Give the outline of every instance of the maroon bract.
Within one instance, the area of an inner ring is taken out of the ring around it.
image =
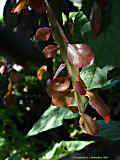
[[[89,91],[87,91],[86,94],[87,97],[88,95],[89,99],[89,103],[93,109],[94,108],[98,113],[98,114],[102,116],[106,123],[109,123],[110,119],[110,110],[108,106],[104,103],[103,99],[94,93]]]
[[[51,33],[52,29],[47,27],[43,27],[39,28],[36,32],[36,35],[35,36],[36,40],[39,40],[40,39],[44,41],[48,41]]]
[[[53,58],[55,55],[56,57],[57,51],[59,48],[58,46],[54,45],[49,45],[45,47],[42,52],[43,52],[46,58]]]
[[[79,113],[78,106],[73,104],[72,104],[67,107],[74,113]]]
[[[79,123],[82,129],[86,131],[88,134],[93,135],[98,134],[99,131],[99,127],[95,120],[94,120],[88,115],[84,113],[84,114],[81,115]]]
[[[67,55],[69,60],[71,64],[78,68],[81,68],[88,67],[88,66],[93,64],[94,62],[94,55],[92,50],[88,45],[84,44],[68,44],[67,51]]]
[[[70,78],[68,77],[58,77],[60,78],[56,78],[50,81],[50,84],[49,82],[48,87],[53,89],[55,91],[59,92],[63,92],[67,90],[69,88],[70,84]]]

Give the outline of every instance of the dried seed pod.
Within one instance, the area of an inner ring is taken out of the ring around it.
[[[67,51],[67,55],[69,60],[71,64],[78,68],[81,68],[88,67],[88,66],[93,64],[94,62],[94,55],[92,50],[88,45],[84,44],[68,44]]]
[[[81,115],[79,123],[82,129],[86,131],[88,134],[93,135],[98,134],[99,131],[99,127],[95,120],[94,120],[88,115],[84,113],[84,114]]]
[[[36,35],[35,36],[36,40],[39,40],[40,39],[44,41],[48,41],[51,33],[52,29],[47,27],[43,27],[39,28],[36,32]]]

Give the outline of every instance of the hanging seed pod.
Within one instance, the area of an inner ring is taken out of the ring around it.
[[[88,45],[84,44],[68,44],[67,51],[67,55],[69,60],[71,64],[78,68],[82,68],[87,67],[93,64],[94,62],[94,55],[92,50]]]
[[[90,116],[86,114],[82,114],[80,118],[80,119],[79,123],[82,129],[85,130],[88,134],[93,135],[98,134],[99,130],[99,127],[95,120],[93,120]]]
[[[48,41],[51,33],[52,31],[52,29],[47,27],[43,27],[39,28],[36,32],[35,36],[36,40],[42,39],[40,40],[44,41]]]

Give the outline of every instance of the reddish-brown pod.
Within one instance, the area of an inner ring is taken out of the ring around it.
[[[36,35],[35,36],[36,40],[39,40],[40,39],[44,41],[48,41],[51,33],[52,29],[47,27],[43,27],[39,28],[36,32]]]
[[[98,33],[99,33],[101,29],[102,19],[102,11],[98,1],[94,1],[93,6],[91,10],[90,19],[91,27],[94,37],[96,37]]]
[[[53,89],[55,91],[59,92],[63,92],[67,90],[69,88],[70,84],[70,79],[67,75],[66,77],[59,77],[52,80],[51,81],[48,85],[48,87]]]
[[[57,51],[59,48],[58,46],[54,45],[49,45],[45,47],[42,52],[43,52],[46,58],[53,58],[55,55],[56,57]]]
[[[85,114],[82,114],[80,118],[79,123],[82,129],[85,130],[88,134],[93,135],[98,134],[99,131],[99,127],[95,120],[94,120],[88,115],[84,113]]]
[[[28,4],[28,0],[19,0],[19,1],[14,7],[11,11],[11,13],[15,14],[15,13],[19,14],[21,11],[21,10],[25,9]]]
[[[34,10],[41,14],[45,13],[46,9],[46,5],[44,1],[45,0],[29,0],[29,4],[31,8],[36,9]]]
[[[106,105],[101,97],[94,93],[89,91],[87,91],[86,94],[87,97],[88,95],[89,99],[89,103],[91,106],[93,108],[97,111],[100,116],[102,116],[106,123],[108,124],[110,120],[110,110],[108,106]]]
[[[82,68],[87,67],[93,64],[94,62],[94,54],[91,48],[91,47],[86,44],[68,44],[67,49],[67,55],[69,60],[71,64],[78,68]]]

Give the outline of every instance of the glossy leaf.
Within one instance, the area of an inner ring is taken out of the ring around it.
[[[52,148],[47,150],[47,151],[43,153],[43,155],[41,159],[44,160],[56,160],[61,159],[61,154],[63,158],[62,159],[64,158],[63,155],[67,155],[71,153],[71,152],[78,151],[82,150],[83,148],[90,144],[94,143],[94,141],[62,141],[58,143],[53,144],[55,145],[53,146],[52,144]],[[72,159],[70,158],[70,160],[74,160]]]
[[[111,80],[108,80],[107,75],[114,67],[110,66],[107,66],[106,64],[106,66],[102,68],[98,67],[94,64],[95,65],[90,66],[87,68],[83,68],[80,73],[80,75],[82,79],[86,85],[88,90],[90,90],[94,88],[101,88],[106,86],[110,84],[111,84]]]
[[[102,12],[98,2],[96,1],[94,1],[93,4],[93,6],[91,10],[90,20],[91,24],[91,27],[94,37],[96,37],[98,33],[99,33],[101,29],[102,19]]]
[[[90,116],[86,114],[82,114],[80,118],[80,121],[79,121],[81,128],[87,132],[88,134],[93,135],[98,134],[99,130],[98,124],[97,124],[95,120],[93,120]]]
[[[43,73],[47,73],[47,66],[44,65],[41,67],[40,68],[37,72],[37,76],[39,80],[42,80]]]
[[[54,91],[63,92],[67,90],[69,88],[70,84],[70,78],[66,76],[67,77],[59,77],[54,79],[49,82],[48,87],[53,89]]]
[[[71,64],[78,68],[81,68],[88,67],[88,66],[93,64],[94,62],[94,55],[92,50],[88,45],[84,44],[68,44],[67,51],[67,55],[69,60]]]
[[[97,111],[99,115],[101,115],[107,124],[109,123],[110,119],[110,110],[108,106],[104,103],[103,99],[96,94],[92,92],[87,91],[86,96],[90,97],[89,98],[89,103],[91,106],[93,108]]]
[[[58,46],[54,45],[49,45],[45,47],[42,52],[43,52],[46,58],[53,58],[55,55],[56,57],[57,51],[59,48]]]
[[[28,0],[19,0],[19,1],[11,11],[11,13],[15,14],[15,13],[19,14],[21,11],[21,10],[25,9],[28,4]]]
[[[50,106],[43,114],[37,122],[33,125],[32,129],[28,132],[27,136],[32,136],[44,131],[46,131],[50,129],[55,128],[62,125],[63,124],[63,120],[66,119],[70,119],[74,118],[78,116],[78,114],[72,113],[69,109],[65,108],[61,108],[53,106]]]
[[[63,93],[57,94],[53,96],[52,97],[52,103],[54,106],[61,107],[66,107],[72,104],[72,102],[74,97],[73,93],[69,92],[65,92]]]
[[[44,0],[30,0],[29,3],[30,7],[34,9],[35,9],[35,11],[41,14],[45,13],[46,9],[46,6]]]
[[[47,27],[43,27],[39,28],[36,32],[36,36],[35,34],[36,40],[42,39],[40,40],[47,41],[48,41],[51,33],[52,29]]]

